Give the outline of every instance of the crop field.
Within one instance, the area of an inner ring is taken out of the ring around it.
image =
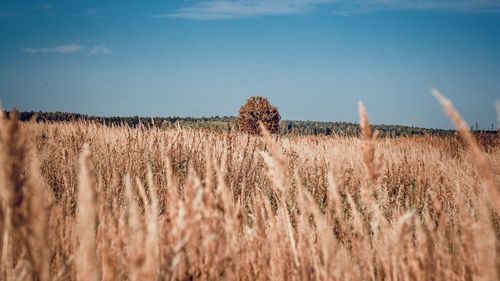
[[[18,122],[15,114],[2,118],[0,142],[0,234],[0,280],[497,280],[500,276],[500,203],[498,188],[500,172],[500,149],[496,138],[487,146],[477,142],[448,102],[442,97],[442,103],[459,130],[457,135],[379,138],[372,132],[364,107],[359,105],[361,137],[331,136],[276,136],[265,131],[260,135],[178,127],[171,128],[111,126],[85,121],[49,123]]]

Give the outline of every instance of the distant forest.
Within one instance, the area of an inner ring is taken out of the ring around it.
[[[204,117],[200,118],[184,117],[141,117],[137,116],[129,117],[102,117],[85,115],[76,113],[54,112],[19,112],[19,119],[23,121],[28,121],[33,119],[37,122],[68,122],[82,120],[94,122],[109,125],[127,125],[131,127],[141,126],[150,127],[154,126],[162,128],[169,128],[178,126],[182,127],[208,129],[223,131],[230,131],[237,130],[237,117]],[[324,135],[357,136],[359,133],[359,125],[355,123],[345,122],[294,121],[292,120],[282,120],[280,123],[280,134],[285,135],[289,134],[296,135]],[[372,128],[378,130],[381,137],[390,137],[420,135],[443,135],[454,134],[455,130],[450,130],[423,128],[395,125],[372,125]],[[496,131],[475,131],[490,134],[496,134]]]

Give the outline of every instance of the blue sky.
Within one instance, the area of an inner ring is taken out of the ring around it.
[[[65,111],[97,115],[190,116],[236,115],[239,108],[250,95],[264,95],[278,107],[284,119],[335,121],[357,121],[357,101],[363,100],[373,123],[398,124],[428,127],[451,128],[450,123],[430,93],[430,88],[435,87],[451,99],[470,124],[479,123],[480,127],[489,128],[496,123],[495,102],[500,96],[500,1],[476,1],[466,0],[444,1],[398,1],[382,0],[360,1],[324,0],[156,1],[0,1],[0,98],[6,109],[15,106],[22,110]]]

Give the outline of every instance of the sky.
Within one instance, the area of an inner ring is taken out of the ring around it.
[[[451,100],[471,126],[478,122],[480,128],[498,127],[494,103],[500,98],[500,1],[464,0],[432,0],[410,1],[372,0],[360,1],[326,0],[146,1],[107,0],[91,1],[0,1],[0,98],[4,107],[8,109],[75,112],[103,116],[235,116],[247,98],[254,95],[267,97],[279,110],[283,119],[358,122],[357,103],[363,101],[373,124],[394,124],[438,128],[452,128],[451,124],[430,92],[434,86]]]

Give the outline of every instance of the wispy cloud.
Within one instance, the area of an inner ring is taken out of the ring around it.
[[[108,55],[112,53],[113,51],[113,50],[103,45],[98,45],[100,46],[95,46],[90,49],[90,54],[93,55]]]
[[[66,45],[61,45],[53,47],[43,48],[21,48],[21,51],[27,53],[33,54],[42,53],[50,54],[52,53],[67,54],[76,53],[82,51],[84,47],[82,45],[74,44],[68,44]]]
[[[311,12],[316,8],[316,5],[331,1],[325,0],[289,0],[285,1],[281,0],[249,0],[229,1],[224,0],[220,1],[202,1],[190,6],[186,6],[167,14],[155,15],[155,17],[181,18],[199,20],[209,20],[226,19],[243,18],[261,16],[269,16],[284,15],[303,14]]]
[[[36,15],[55,15],[56,10],[50,3],[44,3],[46,4],[36,5],[33,6],[29,5],[25,6],[21,5],[17,7],[9,7],[11,8],[6,7],[0,10],[0,19],[18,17],[24,17]]]
[[[380,10],[429,10],[446,11],[468,13],[479,13],[500,12],[500,1],[496,0],[375,0],[371,1],[354,1],[359,7],[363,8],[361,4],[366,2],[366,7],[369,11],[370,9],[375,11]],[[345,1],[334,1],[340,3]],[[348,3],[351,1],[346,1],[344,2]]]
[[[108,14],[107,16],[104,11],[96,8],[92,8],[92,7],[84,10],[81,15],[77,15],[80,16],[82,16],[91,19],[104,19],[108,18]]]
[[[81,52],[86,51],[92,55],[108,55],[112,53],[112,49],[109,48],[103,45],[100,45],[91,47],[87,47],[82,45],[76,44],[66,44],[52,47],[38,48],[21,48],[20,51],[24,53],[35,54],[72,54]]]
[[[93,8],[88,8],[85,10],[85,14],[88,16],[95,16],[97,15],[97,11]]]
[[[500,1],[496,0],[386,0],[367,0],[363,1],[359,0],[299,0],[238,0],[234,1],[224,0],[209,1],[203,0],[180,8],[169,13],[155,15],[152,17],[167,18],[176,18],[198,20],[219,20],[226,19],[247,18],[263,16],[298,15],[316,12],[320,10],[337,14],[346,15],[380,11],[383,10],[438,10],[460,12],[500,12]]]

